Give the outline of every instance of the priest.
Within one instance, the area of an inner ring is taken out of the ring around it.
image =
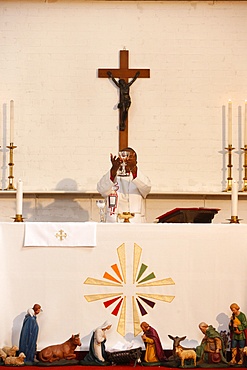
[[[97,185],[97,190],[107,200],[106,218],[106,222],[122,222],[118,214],[129,213],[134,217],[130,218],[130,222],[137,223],[146,222],[145,213],[145,199],[151,189],[151,183],[148,177],[143,174],[137,165],[137,155],[134,149],[128,147],[121,150],[128,152],[125,169],[126,175],[122,176],[118,173],[123,162],[120,156],[116,156],[110,155],[112,167],[100,180]]]

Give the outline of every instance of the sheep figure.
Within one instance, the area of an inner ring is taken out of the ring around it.
[[[8,356],[5,360],[5,365],[9,365],[20,366],[24,365],[24,360],[26,356],[25,355],[23,352],[21,352],[18,357],[10,356]]]
[[[3,347],[2,350],[8,355],[6,356],[11,356],[15,357],[16,356],[16,352],[20,349],[16,346],[11,346],[13,347],[7,346]]]
[[[0,360],[1,358],[4,362],[7,356],[6,352],[4,352],[1,348],[0,351]]]
[[[187,350],[182,348],[183,347],[178,346],[176,349],[176,352],[179,357],[181,360],[181,366],[184,367],[184,361],[188,359],[193,359],[194,365],[195,367],[196,365],[196,353],[195,351],[191,349]]]

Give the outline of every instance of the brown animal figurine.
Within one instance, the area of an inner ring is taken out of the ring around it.
[[[71,360],[76,358],[76,354],[74,352],[77,346],[81,346],[81,342],[80,339],[79,334],[75,334],[77,335],[72,335],[70,339],[69,339],[65,342],[61,344],[53,345],[47,347],[41,350],[39,354],[39,360],[43,362],[51,362],[49,363],[63,359],[67,360]]]
[[[21,352],[18,357],[10,356],[8,356],[5,360],[5,365],[21,366],[24,365],[24,360],[26,357],[24,353],[22,352]]]
[[[7,356],[6,352],[4,352],[1,348],[0,351],[0,359],[4,361],[5,361],[5,360]]]
[[[2,350],[8,355],[6,356],[11,356],[15,357],[16,356],[16,352],[20,349],[16,346],[11,346],[13,347],[7,346],[3,347]]]

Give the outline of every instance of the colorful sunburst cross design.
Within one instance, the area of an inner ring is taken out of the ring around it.
[[[144,307],[143,303],[152,309],[154,308],[156,300],[171,303],[176,296],[157,294],[150,294],[135,291],[135,294],[130,297],[125,295],[123,292],[117,293],[97,294],[84,296],[88,302],[103,300],[104,307],[107,308],[113,305],[112,315],[118,316],[118,321],[117,332],[124,337],[126,334],[126,299],[132,299],[132,309],[133,317],[134,335],[136,336],[141,332],[139,315],[143,316],[148,313]],[[134,244],[133,267],[133,281],[132,283],[138,290],[145,287],[155,287],[175,284],[172,278],[165,278],[161,280],[156,280],[156,275],[152,272],[146,275],[145,272],[148,268],[148,266],[140,262],[142,252],[142,248],[135,243]],[[126,256],[125,245],[123,242],[117,249],[119,264],[115,264],[111,266],[116,278],[106,271],[103,276],[104,280],[95,279],[90,277],[85,280],[84,284],[99,286],[105,286],[123,288],[126,284]]]

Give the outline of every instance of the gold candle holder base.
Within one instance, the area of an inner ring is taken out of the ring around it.
[[[232,178],[228,179],[227,180],[227,185],[225,190],[222,191],[224,192],[231,192],[232,190]]]
[[[9,183],[6,189],[4,190],[14,190],[12,191],[16,190],[16,189],[13,183],[11,181],[9,177]]]
[[[242,192],[247,192],[247,182],[244,178],[244,184],[241,190],[239,191]]]
[[[237,217],[239,216],[231,216],[231,219],[227,219],[230,221],[230,224],[239,224],[240,222],[239,223],[240,219]]]
[[[118,214],[118,218],[120,219],[124,219],[124,223],[130,223],[130,218],[132,218],[136,215],[133,213],[128,212],[124,212],[120,214]]]
[[[16,214],[15,219],[14,217],[14,222],[23,222],[24,220],[21,214]]]

